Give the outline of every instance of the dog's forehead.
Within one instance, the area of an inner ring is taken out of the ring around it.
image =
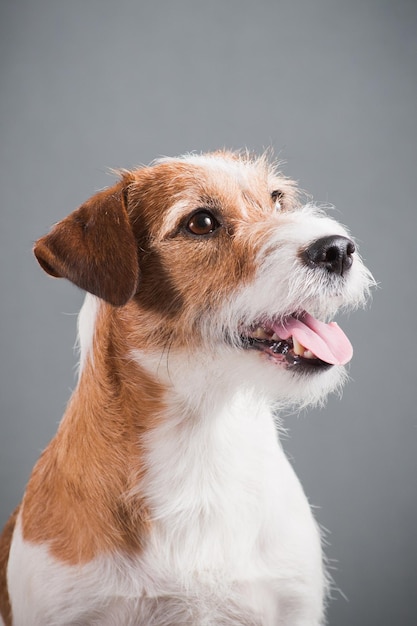
[[[282,190],[286,198],[285,209],[295,204],[296,194],[295,184],[280,173],[277,168],[279,164],[271,162],[266,156],[254,157],[250,155],[224,151],[198,155],[192,154],[171,158],[158,159],[148,167],[141,168],[131,173],[129,188],[130,212],[136,230],[147,229],[152,237],[163,238],[176,230],[187,214],[199,209],[212,208],[223,215],[226,221],[238,223],[242,220],[258,220],[270,215],[275,205],[271,194],[276,190]]]
[[[182,157],[161,159],[156,162],[156,166],[168,167],[173,181],[175,181],[179,192],[190,193],[194,192],[217,193],[223,194],[250,190],[262,193],[268,189],[269,183],[274,176],[273,168],[263,158],[253,159],[241,157],[232,153],[221,152],[197,155],[191,154]]]
[[[148,206],[151,223],[156,214],[159,218],[165,215],[170,224],[177,214],[201,206],[215,205],[219,210],[237,210],[249,202],[261,206],[269,203],[270,195],[280,178],[265,158],[252,159],[229,153],[210,153],[199,155],[186,155],[182,157],[158,159],[152,166],[136,172],[135,183],[136,192]]]
[[[183,162],[195,167],[202,171],[206,172],[207,177],[214,175],[220,177],[225,181],[230,181],[244,189],[253,184],[267,182],[272,169],[267,164],[266,160],[262,159],[250,159],[249,157],[243,158],[231,153],[210,153],[212,154],[192,155],[187,155],[182,158]]]

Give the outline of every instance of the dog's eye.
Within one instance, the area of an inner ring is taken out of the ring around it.
[[[193,235],[202,236],[208,235],[214,232],[220,225],[214,216],[207,210],[200,210],[192,215],[192,217],[188,220],[187,225],[187,230],[193,234]]]
[[[284,195],[282,191],[278,190],[275,190],[271,193],[271,197],[274,203],[277,210],[281,210],[283,197]]]

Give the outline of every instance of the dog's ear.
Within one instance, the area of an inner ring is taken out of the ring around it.
[[[114,186],[96,194],[67,217],[55,225],[49,233],[37,241],[34,247],[34,253],[42,268],[51,276],[67,278],[77,286],[117,306],[127,303],[137,291],[139,272],[137,253],[137,246],[129,220],[127,209],[126,178]]]

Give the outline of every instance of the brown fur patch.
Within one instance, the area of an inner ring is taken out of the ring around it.
[[[17,507],[6,524],[0,537],[0,613],[6,626],[12,626],[12,612],[9,597],[7,583],[7,568],[11,543],[16,522],[20,507]]]
[[[48,543],[52,553],[56,558],[71,564],[86,562],[100,554],[115,550],[132,552],[140,550],[148,531],[149,521],[145,503],[139,499],[130,499],[127,495],[143,474],[140,434],[155,426],[163,409],[163,389],[136,365],[121,362],[126,351],[124,323],[117,317],[117,310],[103,303],[96,325],[93,364],[91,358],[87,361],[79,384],[70,402],[61,425],[56,436],[44,452],[33,470],[23,502],[22,521],[24,539],[37,543]]]

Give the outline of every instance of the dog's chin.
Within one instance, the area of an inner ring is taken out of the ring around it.
[[[296,356],[278,357],[268,348],[261,349],[243,345],[239,346],[226,342],[213,349],[213,345],[205,346],[194,352],[191,361],[195,373],[201,368],[205,372],[204,381],[210,380],[213,388],[221,395],[223,390],[240,390],[251,395],[255,395],[278,408],[300,409],[309,406],[323,405],[330,393],[339,392],[349,376],[344,366],[318,362]],[[199,383],[194,382],[194,389]],[[175,356],[171,353],[170,360]]]
[[[290,406],[296,408],[303,408],[307,406],[321,405],[325,403],[327,396],[331,393],[340,391],[348,376],[346,369],[341,365],[332,365],[325,363],[314,363],[308,358],[306,363],[303,358],[289,359],[279,359],[269,354],[269,350],[243,349],[238,360],[235,361],[236,365],[234,376],[238,376],[247,388],[251,388],[256,392],[263,394],[273,402],[283,406]]]
[[[247,384],[252,384],[265,391],[275,399],[294,405],[321,404],[330,392],[340,389],[347,377],[344,365],[348,363],[352,355],[352,346],[340,327],[335,322],[323,323],[305,311],[301,312],[282,316],[277,321],[261,318],[261,322],[250,323],[240,327],[238,338],[234,338],[231,342],[240,354],[241,364],[238,368],[242,377],[248,376]]]

